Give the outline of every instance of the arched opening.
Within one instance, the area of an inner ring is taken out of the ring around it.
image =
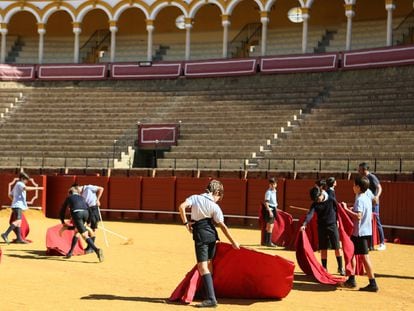
[[[82,31],[80,39],[80,62],[93,63],[99,62],[101,58],[105,57],[106,54],[109,54],[110,44],[109,18],[103,10],[98,8],[87,12],[82,21],[81,25]]]
[[[191,59],[209,59],[222,57],[223,41],[223,31],[221,19],[221,11],[216,4],[205,4],[197,12],[194,18],[194,23],[191,32]]]
[[[167,61],[183,60],[185,56],[185,39],[186,29],[179,29],[176,25],[176,19],[184,13],[177,7],[173,6],[167,6],[158,13],[154,22],[154,37],[153,41],[155,46],[153,59],[156,60],[169,60]]]
[[[346,24],[347,20],[345,15],[344,0],[333,0],[328,2],[319,0],[315,0],[310,11],[310,17],[309,21],[310,35],[308,38],[309,45],[317,52],[331,52],[341,50],[343,50],[345,46]],[[345,32],[343,32],[344,28]]]
[[[44,45],[44,50],[43,63],[64,63],[73,62],[73,45],[74,40],[72,26],[72,19],[70,15],[65,11],[61,10],[53,13],[49,18],[45,26],[46,30]]]
[[[7,49],[7,53],[6,62],[13,63],[38,63],[38,44],[37,21],[34,15],[27,11],[19,11],[12,16],[8,25],[8,32],[6,45]]]
[[[283,1],[278,0],[271,6],[268,14],[269,18],[267,48],[267,55],[277,55],[297,53],[302,53],[302,22],[296,23],[289,20],[288,13],[292,8],[300,7],[299,1],[295,0],[287,0]],[[309,27],[308,43],[308,52],[313,50],[313,45],[312,40],[309,40],[313,35],[313,27]],[[313,20],[312,11],[310,20]]]
[[[118,20],[117,25],[118,29],[116,41],[116,61],[139,61],[146,60],[147,56],[147,35],[145,18],[145,14],[139,8],[129,8],[122,13]],[[109,61],[109,55],[104,57],[103,61]]]
[[[229,57],[245,57],[254,55],[257,50],[260,54],[260,48],[251,48],[259,45],[261,29],[260,16],[260,10],[256,2],[252,0],[244,0],[236,5],[231,13],[231,19],[230,17],[231,24],[229,30]]]
[[[393,45],[402,44],[410,44],[414,43],[414,28],[413,24],[414,20],[414,10],[412,1],[402,0],[395,0],[395,9],[393,12],[393,18],[397,20],[393,24],[394,28],[393,29]]]

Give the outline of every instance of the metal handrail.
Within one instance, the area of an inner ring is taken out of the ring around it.
[[[230,42],[230,51],[234,49],[234,48],[238,50],[242,48],[252,40],[256,35],[260,34],[262,28],[261,27],[261,23],[247,23],[239,32]]]
[[[373,172],[379,171],[393,173],[400,173],[409,171],[411,170],[404,170],[404,161],[414,161],[414,158],[410,159],[406,158],[405,159],[399,158],[365,158],[361,157],[355,158],[308,158],[304,159],[298,158],[286,158],[280,157],[276,158],[264,158],[258,160],[263,164],[256,170],[269,170],[292,171],[292,172],[303,171],[321,172],[326,171],[340,171],[337,169],[324,169],[323,161],[347,161],[343,166],[342,172],[349,172],[354,171],[355,167],[351,167],[353,161],[368,162],[370,165]],[[221,170],[225,167],[226,161],[239,161],[243,163],[238,169],[245,170],[256,169],[248,163],[253,160],[250,158],[215,159],[189,158],[166,158],[166,160],[174,160],[171,169],[180,169],[177,165],[177,160],[187,160],[195,161],[195,165],[193,169],[217,169]],[[313,170],[302,170],[298,169],[298,161],[314,161],[318,163]],[[274,161],[292,161],[289,169],[281,169],[272,167],[271,162]],[[395,161],[396,165],[394,170],[381,170],[379,163],[381,161]],[[200,161],[211,161],[214,160],[218,161],[218,165],[214,167],[211,165],[207,167],[200,164]]]
[[[412,35],[412,34],[414,27],[414,8],[403,20],[398,26],[393,29],[393,45],[403,44],[408,42],[404,42],[406,38],[407,33]],[[403,28],[407,26],[411,21],[412,25],[408,25],[409,27],[406,29]],[[408,43],[412,43],[412,41]]]

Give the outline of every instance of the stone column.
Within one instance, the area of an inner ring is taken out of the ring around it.
[[[387,30],[386,45],[388,46],[392,46],[393,42],[393,10],[395,9],[395,5],[393,1],[394,0],[386,0],[385,3],[385,7],[387,11]]]
[[[307,52],[308,40],[308,21],[310,17],[309,12],[309,8],[303,7],[305,8],[301,8],[302,12],[303,24],[302,43],[302,53],[306,53]]]
[[[7,52],[6,40],[8,31],[6,23],[1,23],[0,26],[1,26],[0,30],[1,36],[1,48],[0,59],[0,63],[3,64],[6,62]]]
[[[80,35],[81,31],[80,24],[79,22],[73,22],[74,43],[74,63],[79,63],[79,58],[80,46],[79,48],[80,42]]]
[[[266,55],[267,41],[267,33],[269,20],[268,13],[267,11],[262,11],[261,14],[262,31],[261,36],[261,56],[265,56]]]
[[[115,62],[116,44],[116,33],[118,29],[116,25],[116,21],[111,21],[109,22],[110,26],[111,37],[110,50],[110,61],[111,63]]]
[[[193,22],[192,18],[185,18],[186,39],[185,46],[185,60],[190,60],[191,42],[191,36],[192,22]]]
[[[146,28],[148,33],[147,44],[147,59],[148,61],[152,61],[153,47],[153,38],[154,24],[153,26],[154,20],[148,19],[146,21]]]
[[[345,14],[347,18],[347,24],[346,43],[345,50],[347,51],[351,50],[352,34],[352,19],[355,14],[354,7],[354,5],[352,4],[346,4],[345,7]]]
[[[38,49],[38,63],[41,64],[43,63],[44,49],[44,36],[46,33],[45,24],[41,23],[38,23],[39,44]]]
[[[230,16],[228,15],[222,15],[223,36],[223,58],[227,58],[228,56],[228,46],[229,40],[228,35],[228,31],[231,23],[230,22]]]

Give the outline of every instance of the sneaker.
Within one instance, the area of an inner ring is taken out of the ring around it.
[[[356,288],[356,282],[354,281],[352,281],[348,279],[346,282],[342,283],[341,284],[342,287],[349,288]]]
[[[89,248],[86,248],[84,251],[85,254],[89,254],[94,252],[93,249]]]
[[[66,254],[65,257],[66,259],[70,259],[71,258],[73,254],[70,252]]]
[[[378,251],[382,251],[386,250],[386,245],[383,243],[381,243],[377,249]]]
[[[10,244],[10,240],[9,242],[7,235],[5,233],[1,234],[1,236],[2,238],[6,244]]]
[[[103,250],[102,249],[98,249],[97,255],[99,260],[99,262],[103,262],[104,260]]]
[[[265,245],[265,246],[270,247],[276,247],[276,245],[271,242],[266,244]]]
[[[342,276],[345,276],[346,274],[345,270],[343,267],[341,270],[339,267],[337,272]]]
[[[365,287],[359,289],[359,291],[374,292],[378,292],[379,289],[377,285],[374,285],[370,284]]]
[[[213,308],[217,307],[217,301],[216,301],[210,299],[202,301],[202,303],[195,305],[195,307],[200,308]]]

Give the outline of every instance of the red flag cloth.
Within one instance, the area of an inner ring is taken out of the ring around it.
[[[346,273],[347,275],[351,275],[353,270],[351,261],[354,254],[354,245],[350,237],[352,233],[353,229],[353,225],[352,221],[345,211],[343,206],[340,202],[337,206],[337,216],[339,224],[338,229],[343,251]]]
[[[30,228],[24,213],[22,213],[22,220],[20,229],[21,233],[21,238],[26,241],[29,242],[33,242],[30,240],[26,240],[27,237],[30,231]],[[12,224],[16,219],[15,214],[13,213],[10,215],[9,224]],[[14,242],[16,239],[12,241]]]
[[[226,243],[218,243],[215,257],[213,260],[213,278],[216,296],[220,298],[264,299],[280,299],[286,297],[292,288],[293,284],[294,263],[278,256],[265,254],[244,248],[237,250],[233,249],[231,245]],[[189,303],[193,300],[195,294],[201,286],[200,277],[195,266],[186,276],[184,280],[180,283],[171,296],[169,301],[178,301]]]
[[[272,236],[271,240],[275,245],[287,247],[293,242],[295,237],[293,219],[292,215],[288,213],[281,210],[277,210],[277,215],[274,222],[274,227],[272,232]],[[261,230],[261,244],[264,245],[264,235],[266,231],[266,223],[263,217],[263,205],[259,211],[259,219]]]
[[[299,265],[303,272],[308,275],[313,275],[317,281],[323,284],[330,284],[335,285],[345,281],[345,278],[341,277],[337,277],[330,274],[325,270],[316,258],[313,249],[305,231],[300,230],[297,238],[296,245],[296,258]]]
[[[64,230],[60,236],[60,231],[63,226],[59,223],[58,225],[48,228],[46,235],[46,246],[47,248],[46,253],[49,255],[58,255],[56,256],[66,255],[70,248],[72,239],[75,233],[75,230]],[[73,255],[84,255],[84,251],[80,238],[73,252]]]
[[[191,303],[196,293],[200,286],[201,277],[196,265],[190,270],[182,281],[177,287],[171,295],[169,299],[171,301],[177,301],[185,303]]]

